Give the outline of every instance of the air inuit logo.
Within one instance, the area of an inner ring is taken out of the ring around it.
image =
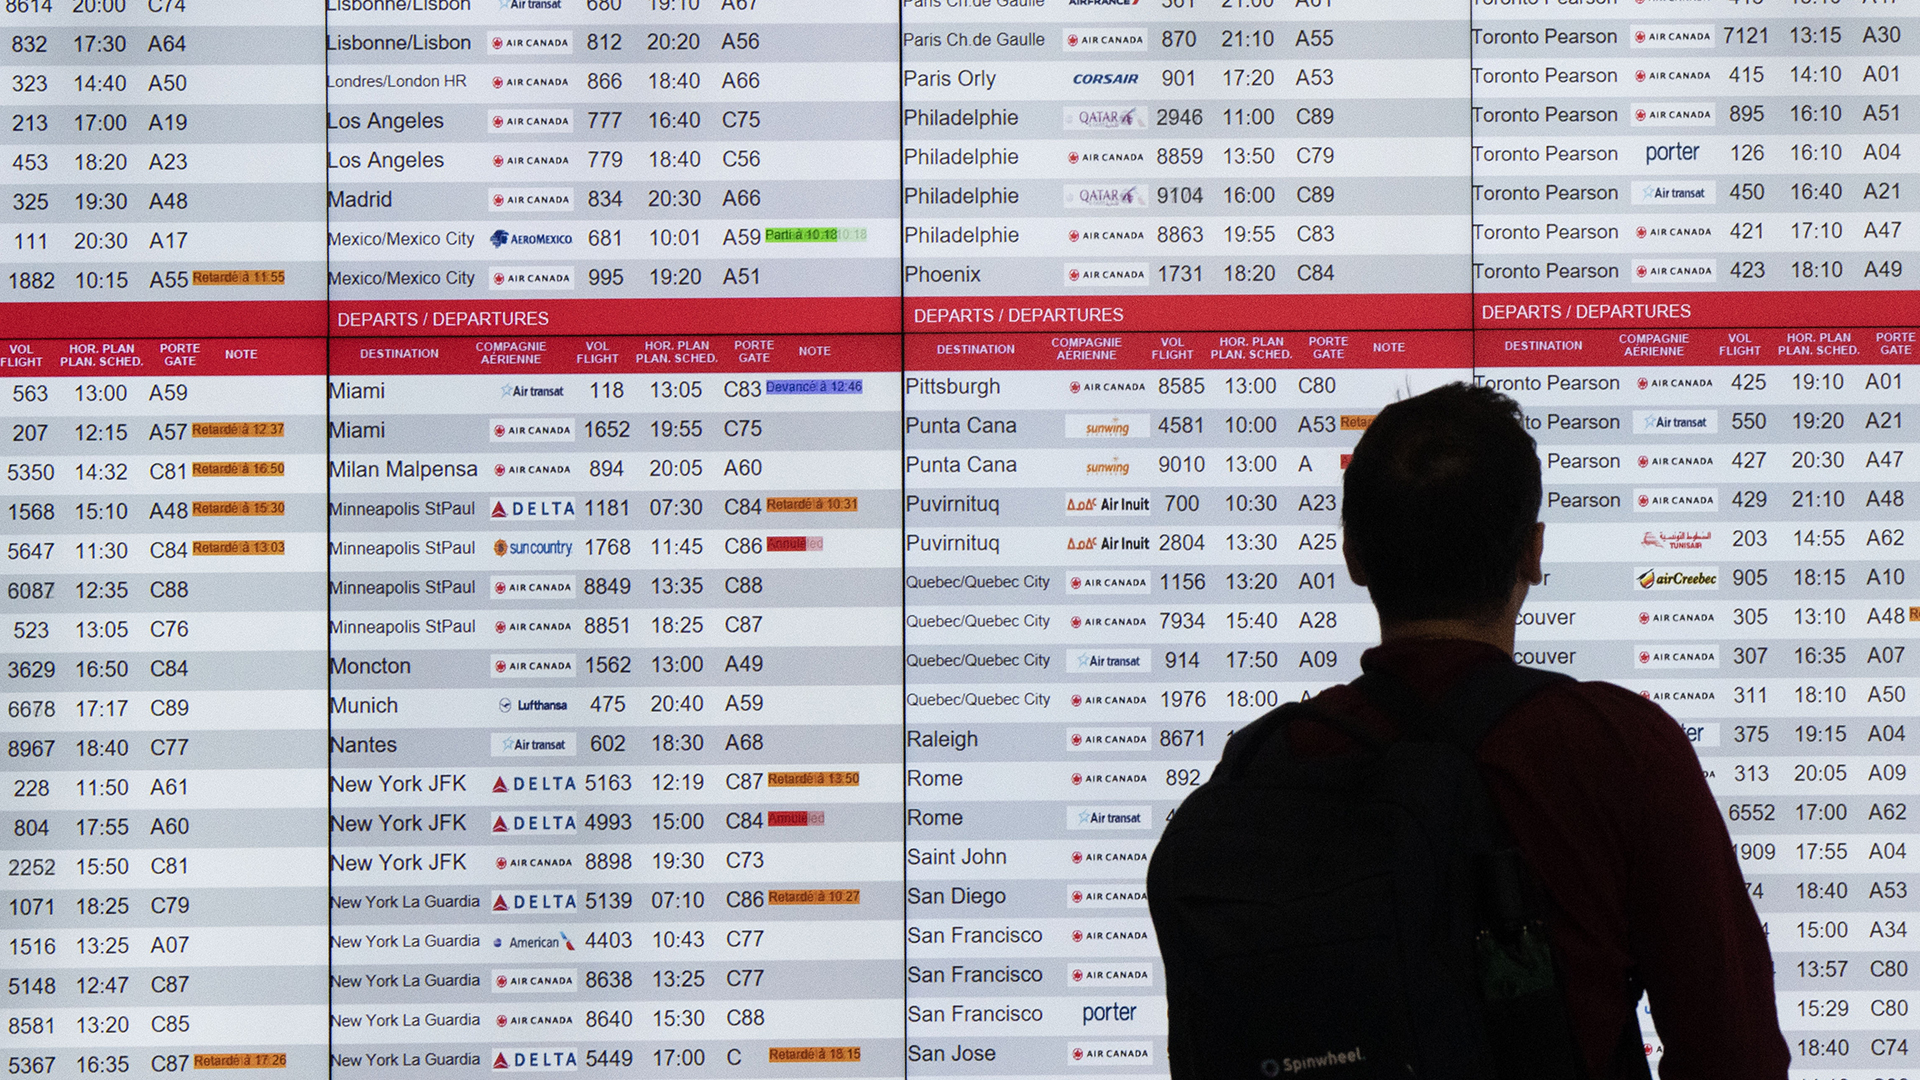
[[[574,1048],[531,1048],[527,1049],[495,1049],[492,1069],[498,1071],[578,1071],[578,1050]]]
[[[495,678],[573,678],[576,673],[576,658],[574,654],[536,653],[532,654],[495,654],[490,659],[491,675]]]
[[[490,189],[488,193],[488,205],[490,210],[496,212],[571,212],[574,208],[574,189],[566,187],[512,187]]]
[[[1669,567],[1655,566],[1636,570],[1636,582],[1643,591],[1688,591],[1717,590],[1719,577],[1718,567]]]
[[[577,992],[579,985],[577,968],[526,968],[519,969],[495,970],[492,974],[492,987],[494,993],[537,993],[544,994]]]
[[[1064,186],[1064,206],[1069,209],[1092,209],[1145,210],[1150,203],[1144,185],[1137,184],[1077,184]]]
[[[1151,516],[1151,498],[1148,492],[1130,492],[1107,494],[1088,492],[1069,492],[1065,499],[1065,510],[1069,517],[1088,516]]]
[[[1124,130],[1145,129],[1150,127],[1146,108],[1136,105],[1115,105],[1111,106],[1067,106],[1063,108],[1063,130]]]

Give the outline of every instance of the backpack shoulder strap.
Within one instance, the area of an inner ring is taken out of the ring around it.
[[[1573,681],[1561,673],[1520,666],[1506,657],[1480,664],[1428,705],[1402,678],[1384,670],[1370,671],[1352,684],[1412,736],[1451,743],[1472,756],[1488,733],[1520,704],[1552,685]]]
[[[1295,721],[1310,720],[1328,725],[1351,739],[1365,751],[1377,753],[1387,746],[1378,737],[1358,727],[1346,718],[1335,715],[1310,701],[1295,701],[1285,703],[1263,715],[1231,737],[1223,752],[1218,774],[1230,781],[1238,781],[1250,772],[1291,755],[1285,736],[1286,729]]]

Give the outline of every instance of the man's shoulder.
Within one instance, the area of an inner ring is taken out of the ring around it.
[[[1487,751],[1494,753],[1517,750],[1561,754],[1621,756],[1638,760],[1642,765],[1683,753],[1693,758],[1688,732],[1652,698],[1607,681],[1562,680],[1552,683],[1520,705],[1489,733]]]

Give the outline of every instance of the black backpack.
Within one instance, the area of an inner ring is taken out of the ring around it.
[[[1498,661],[1476,669],[1429,707],[1399,678],[1375,671],[1352,684],[1399,725],[1404,737],[1389,744],[1308,703],[1285,704],[1232,736],[1212,777],[1177,809],[1154,852],[1148,874],[1149,904],[1165,966],[1169,1010],[1169,1063],[1173,1080],[1271,1080],[1276,1077],[1462,1080],[1581,1080],[1587,1075],[1574,1039],[1543,918],[1546,902],[1489,797],[1473,755],[1484,735],[1522,701],[1566,676]],[[1293,721],[1309,717],[1330,725],[1363,747],[1359,753],[1310,758],[1294,756],[1283,733]],[[1636,1022],[1623,1029],[1616,1074],[1649,1076]]]

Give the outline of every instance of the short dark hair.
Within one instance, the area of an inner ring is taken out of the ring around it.
[[[1488,388],[1455,382],[1384,407],[1355,447],[1344,477],[1343,521],[1347,542],[1367,576],[1372,599],[1382,618],[1397,621],[1440,618],[1482,618],[1498,614],[1507,602],[1542,501],[1541,469],[1533,439],[1526,431],[1518,403]]]

